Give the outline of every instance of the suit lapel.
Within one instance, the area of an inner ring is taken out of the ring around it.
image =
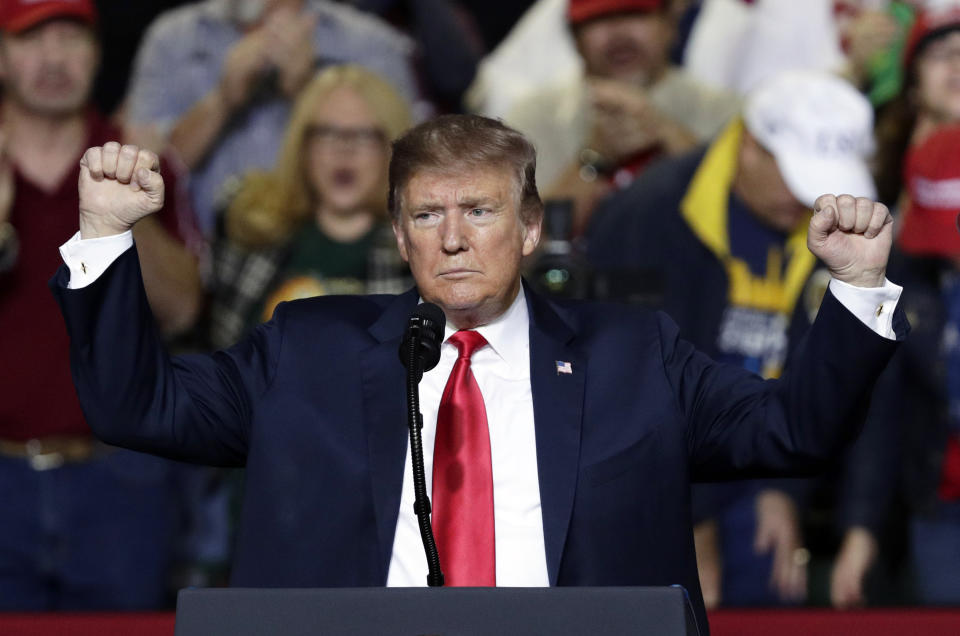
[[[572,512],[578,472],[586,368],[588,359],[570,344],[576,334],[551,305],[526,288],[530,319],[530,370],[535,426],[537,459],[547,564],[550,585],[556,585],[563,549]],[[569,363],[569,374],[558,369],[558,364]]]
[[[556,586],[561,557],[572,512],[578,471],[583,404],[587,358],[570,345],[576,333],[551,305],[526,288],[526,294],[530,318],[530,371],[535,424],[537,459],[549,583]],[[397,355],[405,324],[418,299],[415,289],[398,297],[369,330],[377,342],[361,354],[362,387],[364,400],[364,422],[367,433],[373,496],[382,566],[381,579],[386,583],[399,509],[408,440],[405,399],[405,373]],[[570,363],[570,373],[558,372],[557,363]]]
[[[398,350],[407,319],[417,302],[418,294],[415,289],[403,294],[388,306],[378,321],[368,330],[378,343],[361,353],[362,388],[364,401],[364,422],[367,433],[373,496],[382,566],[382,585],[386,583],[400,503],[408,435],[406,416],[405,371],[398,357]]]

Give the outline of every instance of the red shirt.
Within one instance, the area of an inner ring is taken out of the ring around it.
[[[90,434],[81,412],[70,374],[67,333],[57,305],[46,283],[62,262],[57,248],[78,230],[77,170],[69,170],[54,191],[48,193],[40,189],[14,170],[15,193],[10,220],[17,232],[20,245],[18,258],[12,270],[0,275],[0,439],[22,440],[53,435]],[[182,240],[189,239],[189,214],[175,209],[181,197],[171,196],[160,214],[160,220],[166,229]],[[121,138],[120,130],[95,113],[88,116],[88,140],[83,149]],[[170,184],[171,170],[164,170],[164,179]],[[176,188],[167,186],[173,194]]]

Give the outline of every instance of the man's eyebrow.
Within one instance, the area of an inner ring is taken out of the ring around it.
[[[501,205],[499,198],[491,196],[471,196],[458,199],[457,206],[460,208],[489,207],[500,207]],[[446,205],[441,201],[425,201],[409,209],[414,213],[434,210],[443,209]]]
[[[413,212],[418,212],[434,210],[443,208],[443,203],[437,202],[427,201],[409,209]]]
[[[458,200],[458,206],[462,208],[469,208],[486,206],[489,207],[497,207],[501,204],[498,198],[490,196],[480,196],[476,197],[465,197]]]

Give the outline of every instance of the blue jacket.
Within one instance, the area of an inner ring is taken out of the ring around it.
[[[415,288],[399,296],[325,297],[280,304],[273,319],[233,348],[210,355],[168,357],[152,324],[135,249],[130,249],[88,288],[67,290],[68,270],[63,266],[51,282],[71,336],[71,369],[88,422],[104,441],[181,460],[246,468],[246,485],[232,583],[241,586],[384,586],[398,513],[407,444],[404,372],[397,353],[404,325],[419,296]],[[716,364],[678,337],[677,328],[666,316],[633,307],[578,302],[550,303],[528,289],[531,379],[547,568],[551,585],[683,585],[690,591],[701,625],[705,623],[692,539],[689,486],[692,479],[808,473],[816,470],[856,434],[874,380],[896,348],[896,343],[876,336],[829,295],[787,379],[766,382],[742,370]],[[573,374],[556,373],[557,360],[571,362]],[[897,316],[898,333],[906,332],[905,318]]]

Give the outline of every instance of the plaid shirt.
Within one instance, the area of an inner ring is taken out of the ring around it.
[[[215,349],[231,346],[254,326],[250,317],[264,302],[266,296],[279,278],[291,252],[291,241],[279,246],[254,250],[247,249],[230,240],[223,238],[214,244],[211,292],[209,342]],[[388,223],[378,229],[373,245],[367,255],[367,276],[364,290],[369,294],[393,294],[402,292],[412,286],[413,282],[406,264],[402,260],[396,246],[395,238]]]

